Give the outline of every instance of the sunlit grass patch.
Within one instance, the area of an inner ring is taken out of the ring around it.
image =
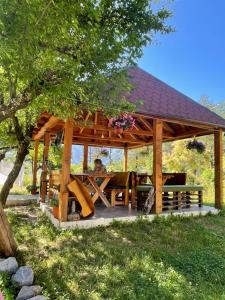
[[[216,216],[209,215],[205,217],[191,218],[170,217],[166,219],[157,217],[153,222],[141,219],[135,222],[129,223],[114,222],[111,226],[82,230],[59,231],[36,209],[37,218],[35,222],[29,219],[24,220],[24,214],[9,209],[9,218],[13,226],[16,238],[19,244],[18,259],[22,262],[29,264],[34,268],[36,276],[36,282],[44,287],[45,294],[51,299],[132,299],[225,299],[225,211]]]

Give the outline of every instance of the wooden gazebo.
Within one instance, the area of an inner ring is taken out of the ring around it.
[[[36,184],[37,180],[37,164],[38,146],[40,141],[44,141],[43,168],[41,195],[42,202],[45,200],[47,185],[46,181],[47,171],[47,161],[49,146],[59,132],[64,132],[64,150],[62,160],[62,165],[60,185],[60,221],[67,221],[68,191],[67,186],[69,182],[70,174],[71,154],[72,144],[79,144],[84,146],[84,150],[83,169],[86,170],[88,161],[88,146],[103,146],[124,149],[124,170],[127,170],[128,150],[149,145],[153,145],[153,180],[155,187],[155,212],[158,214],[162,212],[162,142],[171,141],[205,135],[214,134],[215,172],[215,204],[216,208],[222,208],[223,192],[223,132],[225,129],[225,120],[211,111],[162,82],[139,68],[133,68],[129,70],[130,80],[134,87],[128,98],[129,101],[134,102],[138,99],[143,100],[144,104],[133,115],[136,121],[134,129],[125,131],[121,134],[115,133],[113,129],[108,126],[109,121],[104,115],[102,111],[98,111],[94,114],[84,113],[81,119],[69,119],[65,121],[47,113],[43,113],[38,120],[37,125],[33,133],[33,139],[35,142],[34,173],[33,183]]]

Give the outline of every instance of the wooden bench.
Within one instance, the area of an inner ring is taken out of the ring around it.
[[[203,199],[203,187],[198,185],[164,185],[162,188],[162,202],[163,210],[171,210],[189,208],[194,204],[196,204],[200,207],[202,207]],[[140,185],[136,187],[137,199],[137,210],[141,210],[144,204],[152,185]]]

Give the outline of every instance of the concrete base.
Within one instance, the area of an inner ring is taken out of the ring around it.
[[[32,204],[36,204],[38,203],[39,195],[9,195],[6,202],[6,207],[17,206],[24,206]]]
[[[61,222],[52,215],[51,209],[48,204],[41,203],[40,206],[41,210],[48,216],[53,224],[58,228],[62,229],[62,230],[78,228],[83,229],[91,228],[99,226],[107,226],[111,224],[114,220],[119,221],[134,221],[140,216],[148,220],[152,221],[156,216],[155,214],[145,215],[139,213],[135,210],[124,207],[113,207],[109,208],[97,207],[95,216],[86,219],[82,219],[78,221],[66,222]],[[185,217],[205,215],[209,213],[209,212],[213,214],[218,214],[219,210],[215,208],[207,206],[204,206],[200,208],[196,205],[195,207],[194,204],[191,208],[187,209],[183,209],[179,211],[173,212],[164,212],[158,216],[163,217],[167,217],[172,215]]]

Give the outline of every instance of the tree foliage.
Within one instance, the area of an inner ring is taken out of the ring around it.
[[[119,95],[130,88],[127,84],[124,73],[121,69],[135,62],[142,54],[142,47],[150,42],[155,32],[167,33],[171,31],[171,27],[166,25],[166,21],[171,14],[167,9],[152,10],[152,1],[144,0],[139,1],[135,0],[122,1],[114,0],[88,0],[84,1],[36,0],[23,1],[11,0],[2,0],[0,8],[0,81],[1,100],[0,107],[0,122],[13,114],[18,110],[25,107],[33,101],[43,110],[54,111],[55,114],[66,115],[81,107],[112,109]],[[122,108],[130,109],[130,105],[122,103]],[[103,86],[107,87],[107,94],[104,90]],[[116,106],[118,110],[118,100]]]

